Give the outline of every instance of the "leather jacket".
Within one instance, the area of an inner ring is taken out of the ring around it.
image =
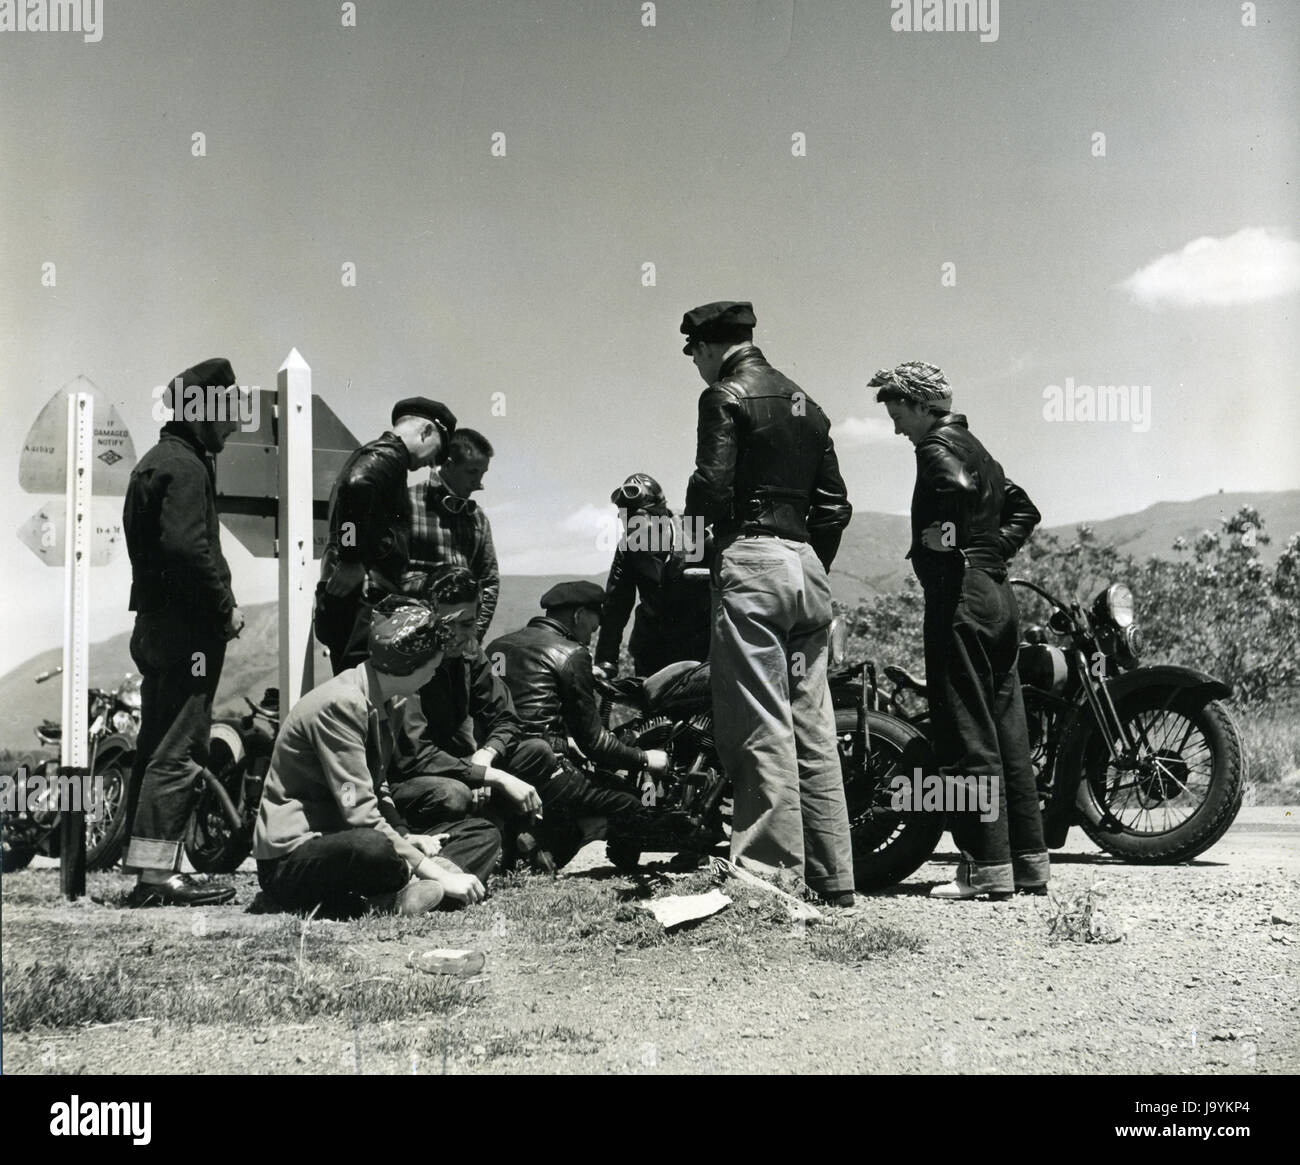
[[[655,550],[620,547],[616,550],[607,580],[606,597],[595,652],[596,662],[616,672],[623,632],[635,606],[637,610],[628,648],[634,660],[653,659],[661,666],[674,660],[707,658],[710,636],[709,587],[684,577],[687,562],[683,549],[675,546]],[[673,516],[666,508],[661,516],[666,521]]]
[[[329,539],[322,559],[321,578],[327,580],[338,563],[362,563],[368,572],[375,572],[391,585],[382,587],[385,591],[399,584],[408,563],[408,543],[411,520],[411,505],[406,482],[411,460],[403,442],[395,433],[388,432],[356,449],[349,458],[334,485],[329,506]]]
[[[222,552],[214,486],[215,471],[213,459],[186,425],[173,421],[162,426],[158,443],[143,456],[131,474],[124,502],[123,528],[133,574],[128,607],[142,616],[166,615],[198,632],[218,630],[225,624],[236,603],[231,588],[231,572]]]
[[[515,712],[526,734],[560,742],[570,735],[587,758],[600,768],[638,770],[645,766],[645,752],[622,742],[601,724],[593,683],[591,655],[585,646],[571,638],[561,623],[545,616],[537,616],[522,629],[497,638],[486,649],[487,657],[502,675],[513,696]]]
[[[722,365],[718,380],[699,397],[696,468],[687,487],[686,513],[714,526],[714,544],[724,544],[739,534],[765,534],[810,544],[828,570],[852,513],[830,434],[830,422],[820,408],[793,382],[769,365],[758,348],[748,344],[730,355]]]
[[[923,585],[936,585],[956,562],[1005,575],[1006,563],[1015,555],[1042,518],[1024,490],[1005,477],[1002,467],[970,432],[964,415],[947,414],[923,437],[916,447],[917,473],[911,508],[912,545],[909,553],[915,573]],[[956,551],[933,551],[922,546],[921,532],[934,522],[952,524]]]

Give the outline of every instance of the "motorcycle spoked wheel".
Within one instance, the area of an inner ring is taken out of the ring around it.
[[[96,758],[96,776],[102,777],[104,802],[98,819],[92,820],[88,814],[86,822],[86,863],[89,870],[102,870],[110,868],[118,861],[126,843],[126,807],[128,783],[134,759],[134,752],[113,752],[105,756]]]
[[[925,772],[934,772],[929,743],[921,732],[898,718],[868,712],[870,751],[865,771],[853,765],[854,739],[857,733],[857,711],[844,707],[836,712],[836,726],[853,849],[855,884],[858,892],[870,892],[894,886],[915,872],[931,856],[945,828],[944,815],[931,812],[900,813],[890,806],[888,790],[893,777],[919,767]]]
[[[187,824],[183,843],[186,856],[197,871],[203,873],[234,873],[252,850],[251,830],[234,830],[217,796],[205,780]],[[249,759],[237,732],[228,725],[218,724],[212,727],[207,768],[219,780],[231,799],[238,806],[242,784]]]
[[[1169,689],[1152,688],[1136,692],[1122,702],[1116,710],[1139,745],[1139,768],[1134,771],[1115,771],[1100,735],[1094,735],[1085,748],[1077,805],[1083,830],[1103,850],[1129,861],[1168,864],[1191,860],[1217,842],[1231,825],[1242,804],[1246,758],[1235,723],[1223,704],[1190,695],[1167,708]],[[1105,819],[1101,806],[1105,805],[1115,822]]]

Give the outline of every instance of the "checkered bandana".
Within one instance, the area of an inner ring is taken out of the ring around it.
[[[888,395],[896,394],[906,400],[921,404],[951,403],[952,391],[941,369],[927,362],[915,361],[900,364],[892,370],[879,369],[868,383],[867,387],[889,390]]]
[[[382,600],[374,609],[369,637],[370,662],[379,670],[394,676],[409,675],[433,658],[447,642],[450,632],[448,620],[439,617],[431,604],[407,596],[391,595]]]

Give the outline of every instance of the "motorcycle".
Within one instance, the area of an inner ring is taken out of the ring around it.
[[[127,840],[125,814],[128,784],[134,761],[141,714],[141,677],[129,673],[114,691],[93,688],[88,692],[89,750],[88,764],[97,801],[86,809],[86,860],[88,870],[109,869],[119,858]],[[25,805],[21,811],[3,814],[3,873],[23,868],[38,854],[58,858],[60,812],[54,800],[61,788],[57,760],[47,760],[42,767],[44,790],[36,795],[37,804],[28,803],[25,783],[18,782],[19,799]],[[35,730],[41,745],[57,749],[61,744],[62,728],[58,722],[46,720]],[[36,677],[36,683],[43,683],[63,672],[59,666]]]
[[[1232,824],[1242,804],[1245,765],[1244,752],[1236,726],[1221,700],[1232,695],[1230,686],[1202,672],[1181,665],[1142,665],[1143,632],[1135,620],[1133,592],[1125,583],[1107,584],[1087,607],[1077,598],[1066,603],[1032,582],[1012,578],[1012,585],[1032,592],[1052,606],[1046,628],[1032,624],[1023,632],[1018,665],[1047,846],[1058,849],[1076,823],[1102,849],[1129,862],[1174,863],[1189,861],[1217,842]],[[929,710],[909,715],[901,693],[925,695],[926,685],[901,668],[887,665],[883,674],[894,685],[891,694],[873,690],[868,705],[898,716],[928,732]]]
[[[204,771],[197,779],[200,785],[196,802],[186,826],[182,843],[187,857],[196,870],[203,873],[233,873],[251,852],[255,824],[276,734],[280,723],[278,689],[267,687],[260,703],[244,697],[250,711],[243,715],[215,719],[210,731],[208,760]]]
[[[847,629],[837,617],[831,628],[827,682],[834,706],[838,748],[848,810],[854,858],[855,886],[861,891],[879,890],[905,879],[925,862],[939,841],[945,824],[939,814],[896,809],[890,792],[893,779],[918,767],[933,772],[932,749],[921,729],[872,704],[873,674],[869,663],[844,663]],[[720,834],[730,785],[722,772],[714,741],[709,662],[683,661],[669,665],[650,677],[595,678],[603,721],[621,738],[641,749],[662,749],[669,755],[668,773],[654,781],[643,776],[642,802],[688,814]],[[635,869],[641,852],[623,841],[607,844],[608,857],[621,869]]]

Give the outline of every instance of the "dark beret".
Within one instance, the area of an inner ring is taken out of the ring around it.
[[[602,607],[605,597],[605,593],[602,587],[588,581],[572,581],[558,584],[552,587],[541,597],[540,606],[546,610],[568,606],[589,607]]]
[[[236,380],[232,366],[226,358],[211,358],[188,368],[173,379],[172,384],[179,380],[183,387],[227,387],[235,384]]]
[[[695,308],[685,313],[679,330],[688,338],[682,352],[689,354],[691,345],[698,340],[708,340],[712,334],[731,328],[753,328],[757,323],[751,302],[718,301]]]
[[[396,423],[400,417],[410,415],[420,416],[434,422],[449,437],[455,430],[457,421],[455,415],[442,403],[423,397],[411,397],[399,401],[393,408],[391,416],[391,423]]]

